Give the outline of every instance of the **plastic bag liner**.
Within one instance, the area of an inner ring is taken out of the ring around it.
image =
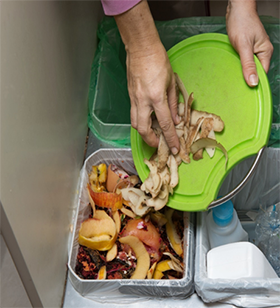
[[[210,248],[205,220],[207,213],[203,212],[198,214],[196,240],[195,267],[195,289],[204,302],[219,302],[232,304],[241,307],[271,307],[280,305],[280,278],[270,279],[260,279],[252,278],[228,280],[224,279],[208,279],[207,273],[206,255]],[[277,184],[279,183],[280,165],[280,149],[270,148],[266,148],[256,171],[244,187],[235,198],[231,199],[236,209],[259,210],[259,198]],[[225,191],[232,185],[230,181],[237,181],[242,179],[244,172],[249,169],[251,162],[251,158],[236,166],[230,173],[222,187],[220,192]],[[275,200],[267,200],[269,204]]]
[[[130,147],[130,102],[127,88],[126,69],[126,53],[118,30],[114,19],[106,16],[99,25],[97,33],[99,42],[92,65],[88,104],[89,105],[88,122],[89,127],[94,134],[101,140],[117,147]],[[192,17],[190,18],[177,19],[169,21],[156,22],[156,26],[158,30],[162,43],[167,50],[186,38],[203,33],[221,33],[226,34],[225,17]],[[280,26],[279,19],[271,17],[260,17],[274,47],[274,52],[271,61],[270,69],[268,74],[273,100],[273,121],[269,143],[269,146],[280,147],[280,63],[279,51],[280,41]]]
[[[133,302],[146,301],[150,298],[163,298],[170,297],[179,299],[186,298],[194,293],[193,274],[194,270],[193,266],[194,256],[194,236],[193,213],[184,213],[184,222],[185,226],[184,233],[184,262],[185,266],[183,276],[181,279],[168,280],[164,279],[160,280],[150,280],[146,279],[140,280],[123,279],[107,280],[92,280],[80,278],[75,272],[76,260],[79,248],[78,239],[78,235],[81,223],[88,218],[90,211],[89,201],[86,186],[88,182],[88,175],[91,170],[92,165],[104,163],[108,166],[111,163],[123,168],[129,174],[136,174],[132,156],[131,149],[102,149],[97,151],[87,158],[81,171],[78,204],[73,220],[74,229],[70,240],[68,265],[69,271],[69,278],[74,288],[83,296],[98,302],[116,303],[121,297],[121,304],[129,303]]]

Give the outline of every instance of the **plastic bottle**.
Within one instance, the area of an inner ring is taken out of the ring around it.
[[[208,235],[209,240],[211,249],[218,246],[231,243],[242,241],[248,241],[248,235],[246,231],[242,227],[235,210],[232,202],[230,200],[214,208],[208,213],[206,220]]]

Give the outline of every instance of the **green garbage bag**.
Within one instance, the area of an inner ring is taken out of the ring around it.
[[[127,88],[126,69],[126,52],[114,19],[110,17],[105,17],[100,23],[97,32],[98,40],[98,46],[94,58],[91,71],[91,76],[88,103],[89,108],[88,119],[88,125],[91,130],[99,139],[116,147],[130,147],[130,102]],[[194,35],[205,33],[221,33],[226,34],[225,17],[192,17],[190,18],[177,19],[169,21],[156,22],[156,26],[163,44],[167,51],[176,44],[185,39]],[[279,98],[280,90],[280,59],[279,55],[280,37],[280,23],[279,19],[265,16],[261,19],[274,47],[274,51],[268,76],[271,88],[273,99],[273,122],[268,146],[273,147],[280,147],[280,102]]]

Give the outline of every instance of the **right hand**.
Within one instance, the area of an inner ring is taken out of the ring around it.
[[[135,53],[131,53],[127,49],[127,68],[128,88],[131,101],[131,124],[139,133],[147,144],[154,147],[158,146],[158,139],[153,131],[151,127],[152,121],[150,116],[154,111],[167,143],[173,154],[176,154],[179,149],[179,142],[174,125],[179,123],[180,119],[177,113],[177,99],[174,74],[171,65],[164,47],[160,41],[159,41]]]
[[[175,78],[168,56],[159,36],[147,2],[143,0],[129,10],[115,17],[119,30],[127,52],[127,58],[126,62],[127,68],[128,89],[131,102],[131,124],[139,133],[147,144],[153,147],[158,147],[159,141],[151,127],[152,123],[151,115],[154,111],[167,143],[173,154],[177,153],[180,147],[178,137],[176,133],[175,126],[180,120],[177,111],[177,102],[175,82]]]

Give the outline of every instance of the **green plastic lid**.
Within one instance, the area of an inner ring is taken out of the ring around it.
[[[194,102],[191,108],[212,113],[221,117],[225,124],[224,130],[220,133],[216,133],[216,140],[224,146],[228,153],[229,159],[225,170],[225,157],[220,149],[216,149],[215,154],[211,159],[204,150],[203,159],[196,161],[191,158],[190,164],[181,163],[179,170],[179,183],[170,197],[167,206],[184,211],[201,211],[206,210],[209,204],[216,199],[220,187],[228,172],[240,161],[256,153],[267,144],[271,128],[272,114],[272,98],[269,83],[265,71],[256,56],[255,59],[259,80],[258,86],[251,88],[247,85],[243,77],[241,64],[239,56],[231,45],[227,35],[208,33],[194,36],[180,42],[167,52],[173,69],[182,79],[189,94],[194,92]],[[149,174],[149,169],[144,163],[144,158],[149,158],[156,151],[144,142],[138,132],[131,128],[131,148],[136,169],[143,182]]]

